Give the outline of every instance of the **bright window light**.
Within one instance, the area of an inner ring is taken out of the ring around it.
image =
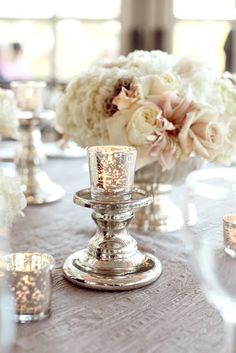
[[[179,19],[197,19],[219,20],[232,20],[236,19],[236,0],[174,0],[174,16]]]

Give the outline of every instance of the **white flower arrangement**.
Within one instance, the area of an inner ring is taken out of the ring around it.
[[[17,134],[18,124],[17,115],[16,104],[14,98],[13,92],[11,90],[7,90],[3,89],[0,88],[0,136],[15,138],[16,138]]]
[[[26,207],[26,199],[21,189],[19,180],[15,177],[7,176],[2,172],[4,171],[0,170],[0,227],[10,227],[12,223],[15,216],[19,214],[22,214],[22,210]]]
[[[97,145],[129,145],[137,148],[138,156],[137,162],[138,168],[158,160],[164,170],[171,169],[180,160],[188,159],[191,154],[200,156],[210,161],[228,164],[236,151],[236,87],[232,77],[219,78],[204,64],[188,58],[179,58],[160,51],[135,51],[126,57],[122,56],[116,60],[96,65],[72,81],[69,85],[57,108],[57,125],[62,132],[70,137],[82,147]]]

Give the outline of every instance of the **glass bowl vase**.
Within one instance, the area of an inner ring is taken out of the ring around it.
[[[186,160],[178,162],[171,170],[163,171],[161,166],[158,161],[137,170],[135,176],[135,186],[141,189],[152,193],[153,197],[153,203],[142,209],[136,210],[135,215],[130,227],[145,232],[156,231],[154,232],[163,233],[175,231],[181,228],[184,223],[182,212],[180,207],[175,204],[171,197],[171,192],[173,187],[182,185],[185,181],[186,178],[189,173],[202,167],[204,160],[198,157],[194,156]]]

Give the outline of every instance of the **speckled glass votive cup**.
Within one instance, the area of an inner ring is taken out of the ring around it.
[[[16,322],[24,323],[44,319],[50,315],[50,310],[52,287],[52,277],[51,272],[55,263],[53,257],[44,253],[13,253],[3,257],[4,266],[8,275],[10,288],[15,300],[16,314]]]
[[[224,237],[225,249],[226,253],[233,257],[236,257],[236,213],[231,213],[233,214],[228,214],[224,215],[223,219]]]
[[[131,196],[134,180],[136,156],[136,148],[125,146],[94,146],[89,148],[88,149],[88,154],[90,175],[91,191],[92,197],[97,200],[103,200],[110,199],[108,200],[129,199]]]

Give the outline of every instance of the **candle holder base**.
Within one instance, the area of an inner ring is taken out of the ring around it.
[[[47,174],[41,171],[35,175],[30,181],[24,183],[24,178],[22,178],[22,189],[24,193],[27,200],[27,205],[39,205],[46,204],[58,201],[63,197],[65,193],[63,188],[59,185],[51,181]]]
[[[156,257],[148,253],[139,253],[143,255],[143,261],[136,267],[135,272],[129,273],[127,268],[127,273],[123,273],[122,275],[110,274],[101,274],[95,273],[88,269],[85,264],[89,257],[87,249],[85,249],[75,253],[68,257],[63,267],[64,276],[73,283],[80,286],[97,290],[110,291],[121,291],[134,289],[148,285],[155,281],[160,275],[162,271],[161,263]]]
[[[91,196],[91,192],[89,188],[76,193],[74,197],[74,202],[79,205],[90,208],[94,210],[92,217],[97,226],[97,230],[94,236],[90,240],[87,248],[79,251],[69,256],[65,262],[63,268],[64,276],[70,281],[79,286],[100,290],[118,291],[134,289],[145,286],[155,281],[160,275],[162,271],[162,267],[160,261],[153,255],[139,250],[136,241],[129,232],[128,225],[133,217],[133,209],[139,207],[146,206],[152,201],[152,197],[148,193],[134,188],[130,199],[126,200],[94,200]]]

